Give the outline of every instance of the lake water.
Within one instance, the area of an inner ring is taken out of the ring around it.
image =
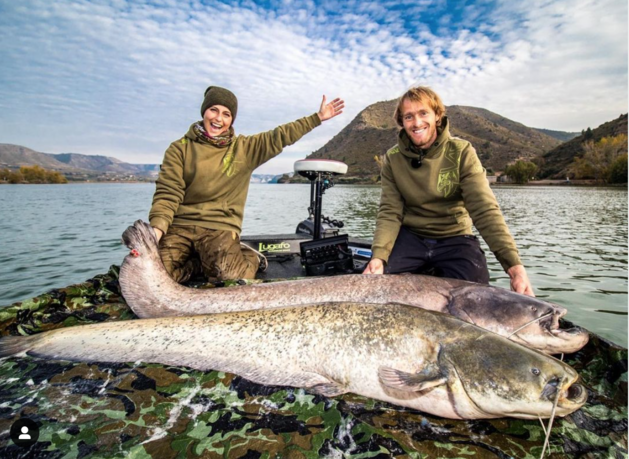
[[[537,296],[567,307],[569,312],[566,318],[623,346],[627,347],[627,239],[627,189],[562,187],[495,187],[494,191],[517,243]],[[120,239],[122,232],[137,219],[147,220],[154,184],[75,184],[71,185],[0,185],[0,307],[32,297],[51,289],[82,282],[95,275],[106,272],[111,264],[120,264],[127,252]],[[309,185],[273,185],[251,184],[242,234],[293,233],[298,222],[307,217]],[[325,192],[323,214],[344,221],[346,231],[353,236],[372,238],[380,193],[380,187],[339,185]],[[508,288],[508,278],[492,254],[487,253],[492,284]]]

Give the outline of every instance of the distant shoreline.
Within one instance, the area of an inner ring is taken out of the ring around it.
[[[530,181],[524,184],[519,184],[512,182],[490,182],[491,186],[553,186],[578,187],[602,187],[623,188],[627,188],[628,184],[613,184],[597,183],[593,180],[572,180],[568,181],[564,180],[537,180],[535,181]]]
[[[513,186],[524,187],[549,186],[580,187],[598,187],[621,188],[627,188],[629,184],[598,184],[593,180],[572,180],[568,182],[564,180],[537,180],[523,184],[519,184],[512,182],[490,182],[491,187]],[[98,184],[156,184],[152,181],[75,181],[64,183],[26,183],[12,184],[8,182],[4,182],[0,181],[0,185],[56,185],[60,186],[67,185]],[[363,183],[359,182],[347,183],[341,183],[337,185],[379,186],[379,183],[367,182]],[[272,183],[270,184],[289,185],[308,185],[308,183],[297,182],[289,183]],[[267,184],[269,183],[249,182],[255,184]]]
[[[67,185],[90,184],[153,184],[156,182],[150,181],[70,181],[66,183],[24,183],[12,184],[8,182],[4,182],[0,181],[0,185]]]

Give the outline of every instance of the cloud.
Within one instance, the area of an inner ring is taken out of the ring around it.
[[[395,98],[413,84],[428,84],[441,93],[446,104],[476,105],[530,126],[574,131],[597,126],[627,111],[627,4],[616,0],[503,2],[481,1],[471,4],[441,1],[271,1],[263,5],[247,1],[239,2],[83,0],[52,2],[44,0],[0,1],[0,142],[20,144],[44,152],[74,152],[111,155],[128,162],[157,163],[170,142],[180,137],[199,116],[202,93],[209,84],[230,87],[241,101],[235,129],[244,135],[260,132],[316,111],[322,95],[345,97],[346,113],[324,124],[263,168],[262,172],[286,172],[286,158],[303,157],[324,144],[370,103]]]
[[[522,9],[513,9],[515,1],[496,9],[491,31],[502,38],[503,52],[479,74],[467,80],[478,88],[469,95],[466,103],[477,104],[530,126],[577,131],[589,126],[594,127],[627,111],[627,31],[625,21],[613,17],[627,17],[627,5],[621,2],[609,1],[580,1],[565,5],[558,2],[535,1],[517,5]]]

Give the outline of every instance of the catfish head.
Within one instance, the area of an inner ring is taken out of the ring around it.
[[[468,338],[464,337],[466,328],[478,328],[467,324],[458,330],[452,330],[453,339],[440,346],[436,361],[427,362],[423,369],[415,373],[408,373],[387,367],[380,367],[378,375],[380,381],[385,387],[399,391],[413,392],[420,398],[433,392],[439,403],[449,403],[455,416],[462,419],[482,419],[508,417],[527,419],[550,418],[556,402],[555,416],[565,416],[575,411],[585,404],[588,394],[583,386],[576,383],[579,377],[576,371],[566,364],[552,357],[513,342],[503,337],[484,331]]]
[[[559,319],[567,313],[566,309],[558,305],[496,287],[473,285],[457,288],[451,291],[450,301],[447,308],[451,314],[473,324],[507,337],[516,342],[541,351],[548,354],[571,353],[578,351],[588,342],[589,336],[586,330],[579,327],[564,329],[559,329]]]

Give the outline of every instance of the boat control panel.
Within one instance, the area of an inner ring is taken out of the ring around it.
[[[354,272],[354,268],[353,253],[349,246],[347,235],[343,235],[303,242],[300,245],[301,251],[301,261],[302,265],[305,269],[307,276],[318,276],[336,274],[349,274]]]

